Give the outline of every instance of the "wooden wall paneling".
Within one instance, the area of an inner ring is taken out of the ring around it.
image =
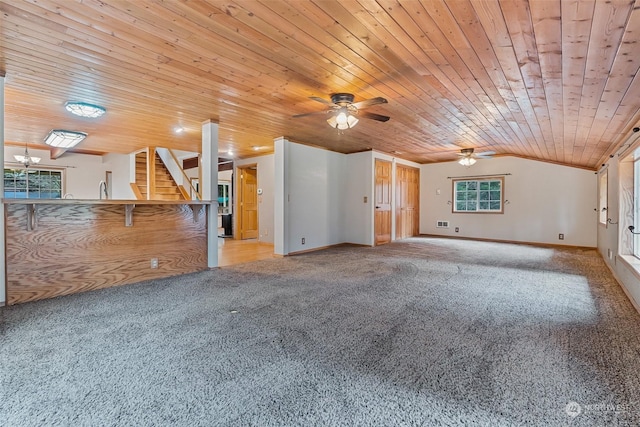
[[[546,152],[546,158],[558,160],[558,155],[555,145],[551,124],[549,108],[546,98],[535,37],[531,15],[528,3],[519,1],[502,3],[501,5],[504,16],[504,23],[509,36],[514,57],[518,65],[522,83],[530,99],[530,107],[534,113],[536,122],[539,127],[539,131],[542,138],[539,143],[543,143],[545,148],[540,151]],[[477,11],[476,6],[477,2],[472,2]]]
[[[438,123],[440,128],[449,132],[475,134],[477,129],[473,128],[470,132],[468,123],[455,119],[451,121],[451,115],[456,116],[461,112],[435,92],[433,99],[429,92],[425,92],[425,79],[414,71],[399,63],[392,57],[380,58],[384,62],[380,64],[380,69],[386,72],[390,64],[393,69],[402,69],[402,74],[394,71],[391,75],[395,81],[402,84],[401,94],[408,100],[411,94],[426,94],[425,100],[428,107],[433,104],[437,109],[435,113],[433,111],[425,110],[426,116]],[[374,52],[383,52],[388,50],[382,41],[378,46],[373,42],[379,42],[372,36],[366,36],[367,46],[371,45],[374,49]],[[329,13],[341,13],[340,18],[348,22],[350,27],[357,24],[352,21],[349,23],[343,9],[339,9],[340,5],[333,4]],[[446,136],[443,133],[442,138],[434,138],[433,144],[442,145],[442,141],[446,141]],[[418,108],[415,104],[407,106],[410,110],[420,113],[422,107]],[[449,118],[440,120],[438,117],[443,115]],[[402,145],[406,147],[409,144],[404,141]],[[438,131],[434,131],[434,136],[438,134]],[[369,29],[375,26],[370,24]],[[344,37],[349,37],[345,32]],[[362,33],[367,31],[363,28]],[[401,28],[398,33],[402,33]],[[326,7],[325,3],[322,7]],[[447,141],[450,143],[454,141]]]
[[[307,13],[314,13],[319,19],[315,22],[311,20],[304,22],[304,13],[298,13],[292,22],[299,26],[296,30],[291,24],[291,36],[307,45],[314,46],[324,50],[324,54],[332,59],[334,64],[329,71],[339,74],[346,64],[353,63],[362,67],[362,72],[375,76],[383,72],[389,72],[389,66],[385,58],[372,62],[367,60],[363,57],[356,57],[344,58],[343,44],[337,31],[345,31],[342,27],[335,24],[335,20],[328,13],[337,12],[333,10],[327,12],[317,9],[311,12],[312,4],[301,2],[292,2],[287,5],[282,2],[270,2],[265,5],[277,13],[267,14],[271,22],[283,20],[282,16],[292,15],[292,7]],[[408,96],[411,93],[424,92],[424,85],[410,85],[409,88],[395,84],[398,77],[397,73],[393,73],[395,78],[386,81],[380,85],[376,85],[376,89],[380,90],[387,97],[397,98],[397,94]],[[442,116],[444,126],[448,126],[442,109],[438,110],[438,101],[434,99],[434,102],[427,103],[431,115]],[[405,102],[402,97],[398,101],[404,105],[404,114],[409,115],[416,110],[416,106]],[[365,51],[372,48],[366,44],[354,39],[354,48]],[[324,24],[337,28],[330,33],[319,27],[317,22],[328,21]],[[367,58],[377,58],[379,50],[381,52],[389,50],[380,48],[366,54]],[[356,74],[345,78],[350,78],[349,85],[357,84],[360,77]],[[431,125],[431,123],[417,123],[417,128]],[[380,96],[379,92],[371,91],[369,96]],[[256,10],[258,5],[252,3],[252,10]],[[372,87],[365,82],[363,86],[367,88]],[[399,66],[396,58],[393,65]],[[372,38],[367,40],[369,44],[373,42]],[[346,70],[350,70],[354,67],[348,66]],[[310,60],[317,56],[311,55]],[[464,127],[465,123],[458,123]],[[322,5],[327,8],[327,3]],[[337,10],[338,5],[333,5]],[[336,88],[330,88],[333,92]],[[407,74],[411,70],[406,70]]]
[[[421,16],[416,22],[423,32],[431,41],[443,58],[442,69],[443,73],[450,75],[457,72],[462,78],[466,86],[479,88],[478,93],[492,113],[488,119],[493,122],[498,120],[509,125],[500,127],[509,137],[505,139],[513,145],[512,150],[517,153],[527,152],[526,145],[521,141],[514,125],[515,121],[508,106],[504,102],[500,93],[491,80],[483,66],[477,59],[477,55],[470,49],[461,48],[459,52],[451,46],[443,30],[447,32],[447,28],[441,29],[433,19],[423,5],[417,2],[408,2],[406,6],[414,12],[414,16]]]
[[[131,153],[150,145],[199,152],[201,123],[210,119],[220,123],[220,144],[233,150],[240,158],[254,155],[251,145],[271,145],[274,137],[285,134],[291,140],[347,153],[371,149],[402,154],[402,158],[420,163],[455,159],[455,152],[464,147],[495,150],[507,154],[594,169],[637,122],[640,80],[636,78],[638,65],[634,49],[640,37],[638,26],[640,1],[479,1],[347,0],[339,2],[285,0],[170,2],[40,0],[36,2],[0,1],[3,19],[0,51],[7,76],[5,141],[16,144],[37,144],[52,127],[81,127],[90,135],[78,149],[93,153]],[[327,96],[340,90],[355,93],[356,101],[376,96],[386,97],[390,102],[371,111],[392,116],[387,124],[366,120],[344,134],[329,132],[319,115],[292,120],[290,116],[323,108],[308,96]],[[61,107],[70,96],[105,105],[109,113],[99,120],[79,122]],[[178,122],[189,130],[178,137],[170,131]]]
[[[313,21],[305,21],[305,18],[301,12],[292,23],[284,27],[286,32],[291,31],[291,38],[310,46],[316,46],[324,51],[323,55],[330,60],[327,70],[333,74],[339,75],[344,70],[348,70],[355,75],[346,77],[350,79],[349,86],[357,85],[367,89],[372,86],[366,82],[360,83],[360,74],[367,73],[373,75],[380,75],[380,70],[374,68],[363,58],[357,57],[343,58],[344,52],[341,41],[333,35],[330,36]],[[268,17],[271,23],[281,20],[280,14],[285,16],[294,13],[291,9],[295,7],[299,8],[307,13],[307,8],[314,6],[304,2],[294,2],[289,5],[279,2],[271,2],[266,4],[271,9],[276,9],[278,13],[268,12],[260,13],[264,17]],[[397,86],[385,88],[386,84],[394,84],[391,80],[375,86],[377,90],[371,92],[371,97],[380,95],[397,97],[396,92],[400,90],[407,91],[401,87]],[[363,67],[362,73],[355,74],[358,70],[352,66],[346,67],[342,65],[350,62]],[[415,110],[415,106],[407,105],[404,111],[411,117],[416,117],[410,113]],[[252,2],[252,11],[260,11],[263,9],[255,9],[260,6]],[[431,124],[416,118],[422,122],[416,127],[432,125]],[[310,108],[317,108],[317,103],[309,102]],[[326,91],[335,91],[335,86],[329,86]],[[317,55],[312,54],[310,60],[317,60]],[[321,11],[314,11],[324,16]],[[398,117],[397,110],[393,117]],[[255,18],[249,21],[255,22]],[[319,61],[323,64],[327,61]],[[298,28],[293,27],[298,24]]]
[[[587,63],[591,28],[592,23],[587,17],[593,14],[594,2],[584,2],[573,5],[562,3],[562,32],[563,64],[564,106],[567,117],[565,121],[565,148],[567,159],[571,164],[581,156],[585,141],[576,141],[575,137],[579,124],[580,108],[582,97],[585,69]],[[564,58],[573,58],[569,62]]]
[[[480,30],[481,26],[469,24],[475,21],[477,15],[472,15],[470,5],[464,2],[460,2],[449,5],[455,16],[461,15],[458,19],[466,24],[461,29],[466,35],[473,48],[460,47],[461,53],[460,61],[468,67],[471,74],[467,79],[467,83],[473,80],[480,81],[487,92],[498,113],[492,120],[503,119],[510,125],[505,128],[511,133],[511,141],[514,146],[514,152],[531,153],[531,147],[525,138],[529,131],[526,127],[526,121],[506,80],[500,71],[500,64],[495,55],[490,55],[493,50],[489,46],[485,34]],[[444,25],[440,23],[441,31],[446,31]],[[480,49],[485,55],[480,55],[476,49]],[[501,16],[497,22],[503,25]],[[459,69],[465,69],[460,64]]]
[[[494,140],[484,120],[484,116],[478,111],[459,101],[455,95],[447,89],[446,95],[443,99],[441,86],[438,79],[448,80],[448,78],[438,70],[434,63],[412,39],[406,36],[408,26],[415,30],[415,23],[401,14],[402,26],[392,18],[382,6],[374,2],[366,2],[366,9],[357,15],[370,32],[376,32],[385,46],[390,47],[392,52],[400,53],[405,63],[409,60],[413,74],[403,72],[408,77],[437,103],[441,105],[445,113],[459,114],[463,110],[471,119],[469,123],[462,121],[457,127],[457,133],[475,141],[481,140],[490,141]],[[438,74],[438,78],[426,79],[423,77],[433,75],[434,70]],[[391,11],[402,10],[401,8],[390,8]],[[342,4],[348,5],[357,3],[353,1]],[[355,6],[349,9],[354,10]],[[396,60],[396,64],[400,61]]]
[[[560,2],[527,2],[526,7],[530,9],[533,28],[542,78],[542,82],[549,111],[556,155],[559,162],[567,162],[564,140],[564,105],[563,101],[562,34],[562,26]]]
[[[471,47],[460,47],[465,52],[465,62],[476,65],[474,69],[474,75],[484,77],[497,90],[498,94],[493,100],[513,130],[522,149],[531,152],[537,156],[541,156],[539,148],[533,141],[533,135],[528,122],[523,112],[526,109],[521,107],[521,103],[529,103],[528,96],[520,91],[516,94],[510,84],[510,80],[514,80],[514,84],[520,80],[520,75],[514,76],[512,70],[510,78],[505,75],[505,69],[519,70],[518,64],[513,65],[511,43],[506,50],[501,46],[492,46],[482,26],[475,25],[474,20],[477,16],[469,2],[459,2],[448,5],[458,19],[461,31],[465,34]],[[447,30],[443,22],[435,20],[433,15],[434,20],[443,32]],[[503,51],[502,60],[503,64],[495,53]],[[430,8],[426,6],[426,10],[433,14]],[[507,60],[512,65],[506,64]]]
[[[37,228],[31,232],[26,230],[26,206],[17,204],[5,204],[7,244],[7,304],[14,304],[91,290],[202,270],[207,268],[207,251],[206,220],[203,209],[195,223],[193,213],[188,205],[136,205],[133,214],[133,227],[125,227],[125,205],[92,204],[51,205],[37,204]],[[150,258],[158,258],[158,269],[150,269]]]
[[[580,157],[576,159],[576,163],[583,163],[590,158],[599,141],[589,141],[589,133],[593,127],[595,118],[598,108],[602,101],[605,87],[608,81],[616,57],[620,58],[619,53],[619,48],[624,35],[627,22],[632,11],[629,7],[629,1],[620,1],[596,2],[595,9],[592,15],[592,26],[590,34],[587,56],[579,115],[579,126],[576,132],[575,144],[582,147],[582,152]]]
[[[631,127],[638,122],[637,116],[640,112],[635,104],[630,110],[629,108],[634,102],[625,102],[625,98],[636,100],[640,98],[640,90],[635,82],[638,77],[637,71],[640,67],[640,55],[637,55],[637,47],[634,41],[640,34],[640,13],[638,13],[640,2],[636,1],[636,6],[629,16],[629,21],[620,44],[619,49],[610,71],[602,97],[602,102],[599,103],[593,125],[588,136],[588,145],[594,147],[588,160],[583,155],[583,159],[596,164],[602,164],[606,155],[611,147],[607,142],[624,133],[627,127]],[[633,117],[636,116],[630,124],[628,121],[629,117]]]
[[[447,92],[438,90],[446,99],[455,104],[462,110],[476,110],[474,123],[478,126],[483,127],[490,136],[485,140],[496,143],[500,141],[510,139],[501,127],[491,126],[492,117],[496,117],[500,114],[491,104],[484,91],[474,79],[470,78],[467,84],[457,70],[447,67],[447,61],[440,53],[435,45],[428,39],[403,7],[393,7],[396,1],[385,0],[381,3],[389,13],[390,21],[397,22],[399,26],[394,33],[405,33],[411,36],[402,42],[415,45],[414,50],[431,75],[425,76],[425,81],[432,87],[442,86]],[[392,27],[391,23],[387,21],[379,21],[383,25]],[[379,20],[384,16],[378,13]],[[465,105],[465,99],[470,102]]]
[[[172,76],[173,78],[178,77],[184,73],[180,73],[176,74],[175,72],[171,72],[173,73],[167,74]],[[203,87],[207,87],[207,83],[203,81]],[[157,80],[152,81],[154,82],[150,82],[150,84],[157,83]],[[131,60],[129,59],[125,59],[125,64],[129,61]],[[256,111],[259,112],[261,111],[256,106]],[[129,70],[129,74],[130,74],[135,70]],[[238,73],[234,73],[230,75],[231,77]],[[246,90],[248,88],[241,88],[242,90]],[[123,87],[127,87],[129,85],[123,85]],[[226,78],[224,79],[227,81],[230,79]],[[229,70],[225,70],[226,73]],[[140,43],[139,41],[136,43]],[[175,60],[173,63],[175,64]],[[264,74],[264,72],[261,73]]]
[[[86,2],[92,8],[85,12],[85,16],[77,14],[76,21],[89,22],[99,12],[105,25],[97,27],[96,35],[89,40],[96,43],[104,43],[104,38],[100,36],[100,32],[108,31],[108,24],[115,25],[118,31],[110,40],[113,44],[105,45],[106,53],[114,50],[129,59],[125,62],[136,62],[136,55],[150,56],[156,61],[160,60],[160,64],[179,67],[189,66],[180,70],[189,75],[194,75],[199,78],[208,77],[201,82],[211,82],[211,77],[221,85],[227,85],[231,82],[241,83],[251,76],[246,73],[253,62],[262,58],[249,55],[243,46],[237,45],[233,51],[229,51],[223,56],[225,40],[213,32],[208,33],[206,45],[200,32],[204,29],[187,25],[177,25],[186,20],[179,15],[170,22],[160,17],[157,10],[167,15],[166,10],[152,3],[145,4],[144,12],[156,12],[153,18],[149,16],[145,20],[136,19],[135,15],[144,11],[134,3],[128,3],[126,13],[115,7],[98,2]],[[87,28],[80,33],[70,35],[82,39],[83,35],[88,34],[93,29]],[[157,38],[163,39],[166,43],[162,52],[159,52]],[[195,61],[186,52],[195,52],[201,60]],[[219,73],[211,74],[213,70],[227,73],[226,78],[218,77]],[[134,52],[129,49],[131,41],[135,41],[137,48]],[[174,78],[185,79],[185,73],[174,74]],[[261,61],[261,67],[274,66],[267,61]],[[270,75],[262,75],[266,83],[270,83]],[[270,72],[282,70],[273,67]],[[165,62],[157,55],[164,55]],[[155,67],[160,72],[163,67]],[[217,61],[209,58],[218,57]],[[52,4],[49,9],[56,7]],[[91,9],[96,9],[93,13]],[[187,50],[179,49],[183,47]]]

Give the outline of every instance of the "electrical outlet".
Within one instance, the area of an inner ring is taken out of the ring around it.
[[[368,197],[366,196],[365,195],[363,199],[364,203],[367,203],[368,201]]]
[[[558,236],[559,240],[564,240],[564,234],[562,233],[561,232]]]
[[[304,246],[305,242],[305,240],[304,236],[301,240],[301,242]]]
[[[150,261],[150,268],[153,269],[157,269],[158,267],[158,258],[152,258]]]
[[[459,227],[455,227],[455,231],[456,233],[459,232]]]

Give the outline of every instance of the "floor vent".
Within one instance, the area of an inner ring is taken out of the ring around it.
[[[449,221],[437,221],[436,228],[449,228]]]

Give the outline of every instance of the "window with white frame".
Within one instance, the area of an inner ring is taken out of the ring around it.
[[[496,178],[475,179],[471,180],[467,179],[453,179],[453,212],[460,213],[503,213],[504,178],[500,177]]]
[[[605,170],[600,173],[599,178],[599,222],[606,225],[608,216],[608,170]]]
[[[63,171],[59,170],[52,170],[28,168],[4,168],[4,198],[21,198],[44,199],[58,199],[62,198],[62,193]]]
[[[633,222],[636,232],[640,229],[640,199],[639,201],[640,193],[640,157],[636,156],[633,166],[633,205]],[[640,258],[640,235],[636,234],[633,234],[632,252],[635,257]]]

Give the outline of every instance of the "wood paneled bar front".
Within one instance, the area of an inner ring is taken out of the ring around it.
[[[6,293],[8,305],[43,299],[198,271],[207,269],[207,219],[206,210],[211,208],[210,201],[90,200],[66,199],[58,200],[4,199],[6,247]],[[157,259],[157,267],[153,265],[153,259]]]

